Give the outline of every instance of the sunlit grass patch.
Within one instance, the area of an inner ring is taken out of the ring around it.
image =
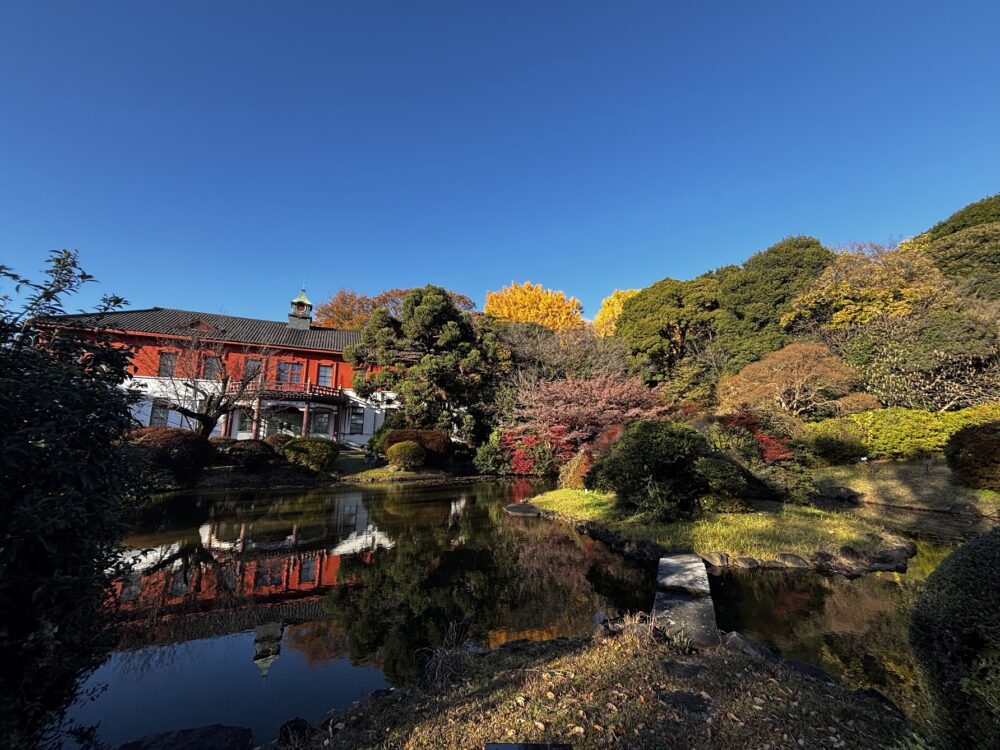
[[[1000,493],[987,490],[974,490],[953,483],[951,471],[945,463],[939,459],[935,462],[921,461],[883,461],[852,465],[825,467],[814,471],[814,477],[819,485],[842,485],[860,493],[869,501],[874,502],[935,510],[947,511],[958,505],[973,505],[985,510],[1000,510]]]
[[[624,516],[616,505],[614,495],[576,490],[557,490],[532,498],[532,503],[543,509],[560,513],[567,516],[601,523],[631,539],[653,541],[669,549],[688,549],[698,553],[718,552],[769,559],[782,552],[806,555],[822,550],[836,552],[845,544],[863,553],[876,551],[881,545],[882,537],[879,528],[848,513],[830,512],[809,507],[774,504],[764,511],[715,514],[693,520],[665,523],[654,521],[643,515]]]

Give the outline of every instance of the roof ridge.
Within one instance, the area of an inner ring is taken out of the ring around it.
[[[288,326],[285,321],[218,313],[191,310],[180,308],[154,306],[145,308],[131,308],[106,312],[74,313],[50,316],[54,318],[83,317],[103,317],[109,315],[116,315],[155,311],[163,311],[188,314],[194,316],[210,316],[277,325]],[[309,330],[337,331],[339,332],[355,334],[360,332],[355,330],[323,326],[311,325]]]

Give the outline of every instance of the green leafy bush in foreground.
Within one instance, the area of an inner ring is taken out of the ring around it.
[[[290,463],[301,465],[316,471],[327,472],[332,470],[339,452],[339,446],[328,439],[312,437],[308,438],[296,438],[290,441],[285,445],[283,450],[285,458]]]
[[[404,441],[391,445],[387,451],[387,458],[390,464],[404,470],[412,470],[423,466],[426,456],[426,452],[422,446],[418,443],[413,441]]]
[[[950,412],[933,412],[897,407],[874,410],[805,425],[804,445],[822,462],[830,464],[849,463],[864,455],[874,459],[918,458],[943,451],[950,437],[964,427],[1000,420],[1000,403],[990,403]]]
[[[945,453],[949,465],[957,482],[968,487],[979,489],[1000,490],[1000,421],[979,425],[974,425],[962,428],[953,435],[946,446]]]
[[[968,542],[947,558],[928,578],[911,613],[910,641],[921,668],[935,710],[931,722],[936,746],[944,750],[951,748],[993,747],[1000,734],[1000,587],[996,586],[995,571],[1000,570],[1000,527]]]
[[[670,519],[688,516],[700,508],[707,510],[745,510],[746,479],[741,469],[720,453],[713,453],[705,437],[692,428],[667,422],[652,420],[639,420],[626,425],[619,438],[602,457],[596,461],[586,477],[587,487],[606,492],[614,492],[623,504],[639,512],[647,512],[659,519]]]

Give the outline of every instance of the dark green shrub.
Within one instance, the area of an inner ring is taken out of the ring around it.
[[[1000,527],[968,542],[953,553],[929,576],[911,613],[909,635],[934,708],[932,726],[937,744],[941,749],[993,747],[1000,736],[1000,587],[996,583],[995,572],[1000,569]]]
[[[295,438],[293,436],[282,433],[275,433],[264,438],[264,442],[279,452],[282,452],[285,446]]]
[[[307,467],[315,471],[324,472],[332,471],[339,452],[339,445],[325,438],[311,437],[307,438],[294,438],[283,447],[284,458],[290,463]]]
[[[404,470],[412,470],[423,466],[426,456],[426,452],[422,446],[418,443],[413,441],[396,442],[387,449],[387,458],[390,464]]]
[[[586,453],[581,451],[572,458],[560,469],[558,483],[559,488],[564,489],[584,489],[586,477],[593,463],[592,458]]]
[[[501,445],[501,433],[498,429],[491,433],[488,441],[480,445],[477,450],[473,461],[476,471],[482,474],[505,475],[511,472],[510,460],[508,454]]]
[[[273,447],[263,440],[237,440],[230,438],[213,438],[209,440],[215,449],[216,457],[216,463],[233,466],[252,472],[261,470],[276,460],[278,455]]]
[[[707,486],[707,490],[699,499],[699,505],[702,510],[717,512],[742,512],[750,509],[747,501],[748,481],[740,467],[721,455],[698,457],[694,463],[695,472],[703,479]]]
[[[397,443],[409,441],[418,443],[425,451],[427,464],[436,468],[444,469],[448,467],[453,448],[453,443],[448,433],[440,430],[393,429],[387,433],[382,441],[382,449],[387,457],[390,448]]]
[[[587,485],[598,490],[616,493],[620,502],[641,512],[649,512],[658,518],[669,519],[689,514],[696,508],[697,500],[708,488],[708,483],[694,468],[695,459],[709,454],[709,447],[704,437],[692,428],[661,421],[641,420],[626,424],[620,437],[594,465],[587,476]]]
[[[147,465],[154,469],[171,471],[177,478],[190,479],[215,458],[214,446],[205,438],[199,434],[188,430],[165,427],[145,427],[134,430],[130,436],[131,441],[140,448],[140,454]]]
[[[0,748],[58,747],[77,743],[65,735],[75,722],[66,718],[65,707],[73,700],[84,676],[101,664],[120,637],[111,626],[115,611],[107,605],[111,579],[128,571],[119,542],[128,529],[132,508],[141,500],[143,467],[134,460],[137,450],[126,441],[139,393],[118,386],[128,385],[131,353],[100,333],[49,327],[59,323],[46,317],[62,313],[61,300],[87,282],[73,252],[51,253],[43,282],[30,282],[0,264],[0,295],[12,295],[0,305],[0,664]]]
[[[802,441],[801,445],[818,464],[825,465],[838,465],[854,463],[869,453],[861,438],[861,431],[858,426],[845,421],[836,420],[836,423]]]
[[[946,458],[955,479],[959,483],[972,488],[1000,490],[1000,421],[985,424],[965,427],[957,431],[950,439],[945,449]]]

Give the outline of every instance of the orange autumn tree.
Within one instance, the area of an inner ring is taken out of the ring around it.
[[[594,319],[594,331],[596,335],[602,338],[614,335],[616,331],[617,322],[623,310],[626,301],[638,294],[640,290],[615,290],[612,294],[604,299],[598,312]]]
[[[519,323],[534,323],[558,332],[584,327],[582,304],[575,297],[569,297],[562,291],[548,290],[537,284],[526,282],[520,285],[513,281],[510,286],[495,292],[487,292],[484,312],[496,318]]]

